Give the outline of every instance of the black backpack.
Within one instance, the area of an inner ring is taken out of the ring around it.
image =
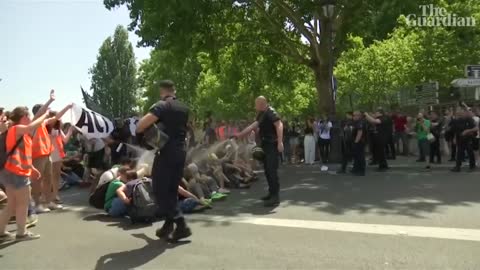
[[[111,182],[112,181],[110,181],[103,184],[96,188],[89,198],[89,204],[94,207],[98,209],[104,209],[106,193]]]
[[[155,203],[151,179],[144,178],[134,185],[132,192],[132,200],[130,204],[127,209],[127,213],[130,218],[132,224],[139,222],[146,223],[150,223],[154,221],[156,216],[157,211],[157,207]]]
[[[5,133],[0,134],[0,170],[1,172],[4,168],[6,162],[9,157],[10,156],[11,156],[16,149],[23,140],[23,136],[19,138],[13,148],[8,152],[7,151],[7,143],[6,145],[7,135],[8,131],[4,132]]]

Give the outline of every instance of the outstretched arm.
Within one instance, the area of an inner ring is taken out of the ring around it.
[[[34,120],[40,117],[47,112],[47,111],[49,107],[53,102],[55,99],[55,90],[52,89],[50,92],[50,97],[48,101],[44,104],[43,105],[39,110],[34,116],[33,120]]]
[[[242,131],[240,133],[236,134],[236,137],[240,139],[244,137],[252,131],[259,127],[257,126],[259,125],[258,121],[256,121]],[[283,130],[282,131],[283,133]]]

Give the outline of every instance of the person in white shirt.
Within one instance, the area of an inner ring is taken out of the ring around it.
[[[325,167],[329,160],[330,148],[331,142],[331,138],[330,131],[332,127],[332,123],[328,118],[324,116],[317,124],[316,131],[319,137],[318,142],[320,150],[320,153],[323,165],[322,167]]]

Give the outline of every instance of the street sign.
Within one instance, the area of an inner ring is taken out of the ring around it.
[[[432,105],[439,104],[439,96],[438,94],[439,86],[438,82],[428,82],[430,83],[426,83],[419,85],[416,86],[416,91],[415,95],[416,97],[416,101],[418,105]]]
[[[467,65],[465,68],[465,77],[470,78],[480,78],[480,65]]]
[[[480,78],[478,79],[473,79],[463,78],[459,78],[461,79],[456,79],[451,82],[452,86],[457,87],[480,87]]]

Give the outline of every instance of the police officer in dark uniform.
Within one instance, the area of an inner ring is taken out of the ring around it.
[[[366,125],[363,119],[363,114],[359,111],[355,111],[353,114],[353,128],[352,133],[353,143],[352,147],[353,165],[352,173],[357,176],[364,176],[366,167],[365,152],[365,145]]]
[[[169,137],[166,142],[156,154],[152,169],[152,178],[153,190],[159,209],[160,214],[165,217],[165,222],[162,228],[157,230],[156,234],[159,238],[171,241],[175,241],[191,236],[191,231],[187,226],[177,203],[178,197],[178,187],[182,177],[186,158],[186,138],[188,121],[189,109],[185,104],[176,99],[175,92],[175,87],[173,81],[165,80],[158,83],[161,99],[158,103],[154,104],[150,109],[149,113],[140,120],[137,127],[137,137],[143,141],[143,133],[153,125],[161,123],[162,131]]]
[[[353,115],[351,111],[346,113],[346,118],[342,123],[342,131],[340,134],[341,140],[342,146],[341,144],[342,160],[341,167],[337,172],[337,173],[342,174],[346,173],[346,169],[348,164],[348,162],[350,162],[352,158],[352,146],[353,140],[352,136],[353,126],[353,118],[352,120]]]
[[[383,109],[379,108],[374,117],[365,112],[365,119],[371,124],[375,126],[376,132],[373,136],[373,140],[374,141],[370,142],[374,144],[374,151],[373,155],[379,166],[377,171],[384,171],[388,170],[388,165],[386,160],[385,149],[386,142],[387,138],[388,128],[388,121],[385,116]]]
[[[279,205],[279,188],[280,190],[278,173],[279,161],[279,154],[283,152],[284,148],[283,143],[283,124],[278,115],[273,108],[269,106],[266,97],[261,96],[256,99],[255,104],[257,114],[256,121],[234,137],[241,138],[249,134],[254,130],[259,129],[259,135],[261,142],[261,146],[265,154],[264,164],[264,168],[269,188],[269,192],[268,195],[262,198],[266,207],[274,207]]]

